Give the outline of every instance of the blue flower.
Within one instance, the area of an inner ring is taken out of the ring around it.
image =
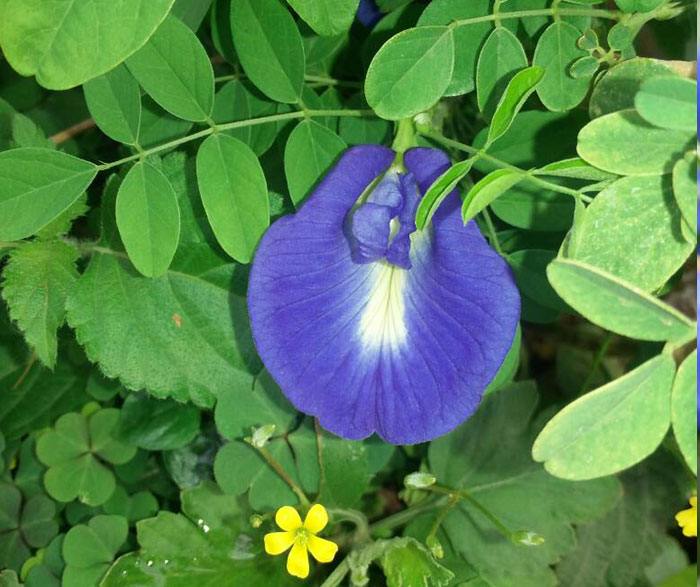
[[[452,430],[475,412],[485,389],[499,369],[513,341],[520,313],[520,298],[508,265],[487,243],[474,222],[462,225],[457,190],[448,196],[425,231],[416,231],[413,219],[421,195],[451,163],[441,150],[414,147],[403,155],[404,170],[393,169],[394,151],[377,145],[363,145],[349,149],[296,214],[281,218],[269,228],[258,247],[251,273],[248,298],[253,337],[265,366],[297,409],[317,417],[323,427],[340,436],[358,440],[375,432],[387,442],[402,444],[422,443]]]
[[[367,28],[372,29],[379,21],[384,16],[376,4],[374,0],[361,0],[356,14],[357,20]]]

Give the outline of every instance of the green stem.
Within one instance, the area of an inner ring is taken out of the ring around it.
[[[429,500],[419,505],[402,510],[392,515],[370,524],[370,529],[371,533],[375,534],[380,531],[390,530],[404,525],[416,517],[425,513],[429,512],[447,503],[445,499],[438,499],[436,500]]]
[[[0,249],[9,248],[17,248],[25,244],[25,241],[0,241]]]
[[[341,521],[348,521],[354,524],[357,530],[355,538],[357,542],[361,544],[369,541],[370,537],[369,524],[366,516],[360,511],[349,509],[329,509],[328,512],[335,518]]]
[[[591,381],[599,367],[601,362],[605,355],[613,339],[613,335],[611,332],[607,332],[604,340],[600,348],[595,357],[591,368],[579,390],[578,395],[582,395],[587,389]]]
[[[503,252],[492,221],[490,214],[486,208],[483,209],[482,214],[488,229],[489,233],[489,239],[493,248],[500,254],[498,255],[504,256]]]
[[[430,532],[426,538],[426,542],[431,536],[436,537],[437,533],[448,514],[455,505],[459,502],[460,496],[453,494],[447,504],[440,513],[432,527]]]
[[[350,570],[348,558],[346,557],[333,571],[325,580],[321,585],[321,587],[336,587],[341,584],[347,574]]]
[[[303,491],[297,484],[275,460],[267,449],[255,447],[265,460],[273,469],[287,484],[298,497],[302,506],[307,507],[311,506],[309,500]]]
[[[502,168],[508,169],[522,173],[527,173],[527,171],[499,159],[477,148],[446,137],[438,133],[427,131],[422,131],[421,135],[449,147],[474,155],[480,153],[481,158],[494,164]],[[579,197],[586,202],[591,202],[592,198],[584,195],[579,191],[568,188],[542,179],[531,174],[528,174],[526,180],[552,191],[565,194],[575,198]]]
[[[107,170],[135,160],[199,139],[206,137],[214,133],[223,131],[269,123],[312,117],[353,117],[374,116],[373,110],[303,110],[226,123],[211,127],[166,143],[145,150],[141,153],[135,154],[113,162],[98,165],[97,169],[101,171]]]
[[[359,89],[364,86],[361,82],[346,80],[341,80],[329,77],[310,75],[305,75],[304,78],[306,82],[315,83],[325,86],[335,86]],[[249,79],[246,75],[241,73],[235,73],[215,77],[215,83],[245,79]]]
[[[622,14],[621,12],[608,10],[599,9],[549,8],[550,9],[527,10],[508,12],[501,12],[472,18],[456,20],[449,24],[452,28],[487,22],[491,22],[499,20],[521,18],[548,16],[589,16],[612,20],[619,20]]]

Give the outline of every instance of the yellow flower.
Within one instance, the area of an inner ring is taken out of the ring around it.
[[[683,534],[688,537],[697,537],[697,496],[690,497],[690,502],[691,508],[683,510],[676,514],[676,519],[679,525],[682,529]]]
[[[328,524],[328,515],[326,510],[321,504],[315,504],[310,509],[303,523],[296,509],[290,506],[283,506],[276,513],[275,520],[278,526],[285,531],[266,534],[264,538],[265,549],[268,554],[279,555],[291,548],[287,561],[287,571],[292,575],[303,579],[309,575],[309,568],[308,551],[318,562],[327,563],[333,560],[338,549],[335,543],[315,536]]]

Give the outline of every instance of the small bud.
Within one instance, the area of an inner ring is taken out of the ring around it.
[[[264,519],[263,517],[257,514],[252,514],[249,521],[251,526],[254,528],[259,528],[262,526]]]
[[[520,531],[511,533],[511,540],[516,544],[527,546],[538,546],[542,545],[545,541],[544,537],[534,532],[528,531]]]
[[[246,437],[245,440],[254,447],[260,449],[265,447],[274,433],[275,431],[275,424],[268,424],[257,428],[252,428],[252,437]]]
[[[442,545],[437,537],[433,533],[426,538],[426,544],[435,558],[440,559],[444,558],[444,550]]]
[[[369,578],[367,572],[367,567],[363,568],[356,568],[352,570],[350,578],[350,584],[354,587],[364,587],[369,584]]]
[[[433,485],[436,481],[436,477],[429,473],[419,472],[408,474],[404,479],[404,486],[410,489],[423,489]]]

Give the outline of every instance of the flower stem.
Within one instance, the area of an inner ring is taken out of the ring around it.
[[[367,542],[370,538],[369,524],[365,515],[360,511],[349,509],[329,509],[328,512],[335,518],[341,521],[348,521],[352,523],[357,527],[355,538],[357,542],[361,544]]]
[[[321,587],[336,587],[341,584],[347,574],[350,570],[349,563],[347,556],[341,562],[325,580],[321,585]]]
[[[453,28],[486,22],[498,21],[508,19],[548,16],[589,16],[612,20],[619,20],[623,14],[618,11],[604,10],[600,9],[552,8],[547,9],[531,10],[525,10],[509,12],[501,12],[472,18],[455,20],[449,25]]]
[[[493,224],[490,214],[486,208],[483,209],[482,214],[488,229],[489,233],[489,238],[491,246],[500,254],[498,255],[505,256],[502,249]]]
[[[214,133],[233,129],[289,120],[314,117],[353,117],[374,116],[374,112],[370,110],[352,110],[303,110],[220,124],[151,148],[138,153],[113,162],[98,165],[97,169],[101,171],[107,170],[121,165],[192,141],[206,137]]]
[[[374,534],[381,531],[391,530],[404,525],[416,517],[425,513],[429,512],[446,503],[446,499],[436,499],[432,500],[427,500],[419,505],[407,508],[371,524],[370,525],[370,531]]]
[[[265,460],[273,469],[287,484],[297,496],[302,506],[307,507],[311,506],[309,500],[303,491],[298,485],[277,462],[272,456],[266,448],[261,448],[255,447]]]
[[[443,136],[441,134],[429,131],[422,131],[421,135],[443,145],[474,155],[481,152],[480,157],[500,167],[527,174],[526,180],[552,191],[565,194],[575,198],[579,197],[586,202],[591,202],[592,198],[583,194],[579,191],[544,180],[529,173],[527,171],[501,160],[477,148]]]
[[[435,521],[432,528],[430,532],[426,538],[426,542],[432,537],[436,537],[437,533],[448,514],[451,510],[459,501],[460,497],[454,493],[447,504],[440,513]]]
[[[613,335],[611,332],[607,332],[604,340],[600,348],[595,357],[591,368],[579,390],[578,396],[582,395],[586,391],[609,347],[613,339]]]

